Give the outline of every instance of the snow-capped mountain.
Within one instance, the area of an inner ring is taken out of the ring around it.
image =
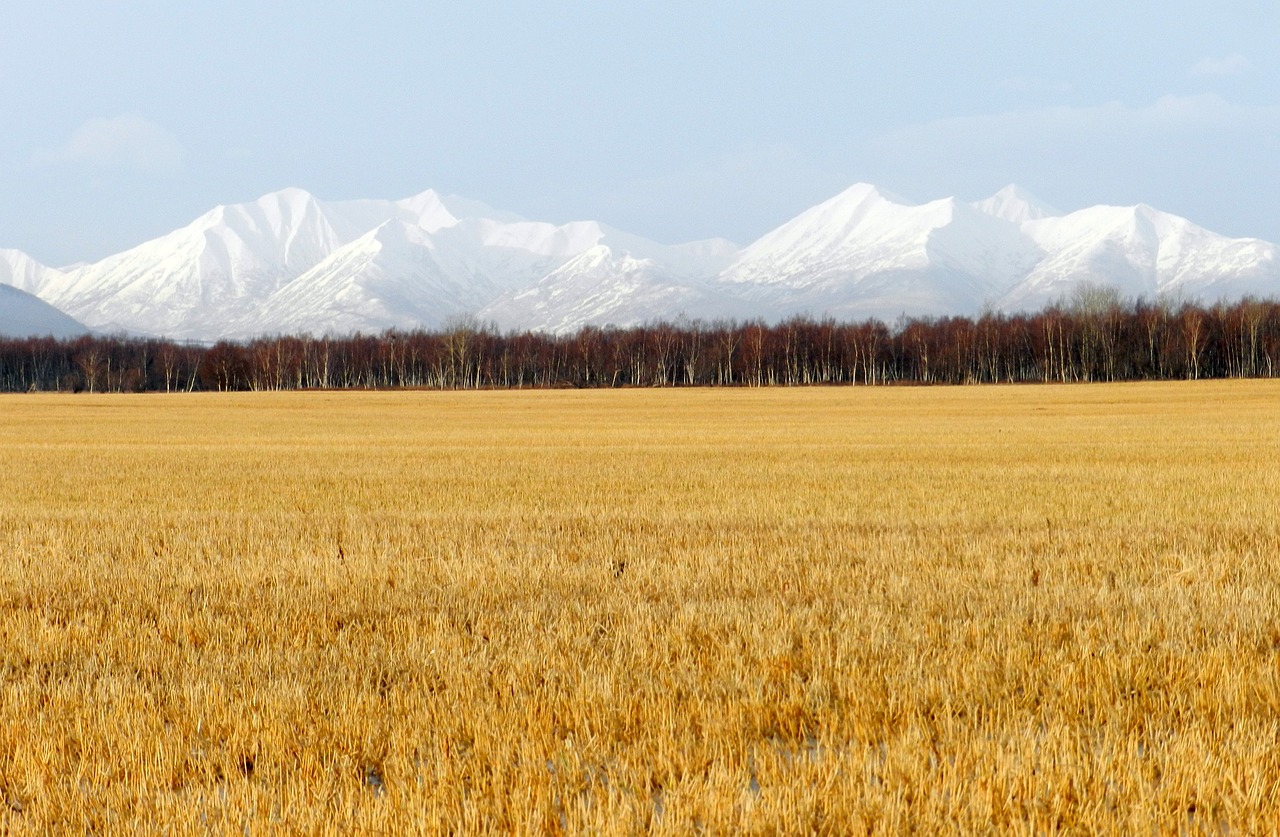
[[[60,271],[43,265],[24,252],[12,249],[0,249],[0,285],[8,285],[30,293],[34,293],[60,275]]]
[[[677,248],[665,258],[641,255],[627,250],[617,251],[604,243],[588,249],[546,276],[531,288],[505,294],[480,310],[479,319],[505,326],[565,333],[590,324],[634,324],[683,317],[694,319],[714,319],[747,316],[749,308],[715,292],[707,278],[714,275],[734,257],[731,245],[701,244]]]
[[[1019,224],[1029,221],[1059,216],[1063,214],[1016,185],[1010,184],[987,199],[973,203],[972,206],[989,215]]]
[[[457,222],[437,195],[430,192],[402,201],[356,201],[328,204],[299,189],[285,189],[246,204],[217,207],[182,229],[46,282],[36,293],[98,329],[156,333],[179,338],[209,339],[226,336],[244,336],[230,328],[240,322],[251,322],[270,297],[348,244],[390,219],[403,219],[431,232]]]
[[[605,243],[624,257],[658,261],[660,272],[683,278],[713,276],[737,250],[725,242],[713,241],[672,248],[592,222],[554,224],[528,221],[473,201],[426,192],[404,200],[325,202],[299,189],[286,189],[247,204],[217,207],[181,229],[101,261],[66,272],[30,269],[21,274],[24,287],[74,314],[95,329],[205,340],[300,332],[339,334],[392,328],[435,327],[458,315],[473,315],[504,296],[532,289],[542,280],[559,275],[577,257]],[[507,323],[514,328],[528,327],[518,316]]]
[[[234,337],[259,333],[342,333],[439,325],[454,316],[472,314],[510,287],[530,283],[559,263],[554,251],[565,245],[535,234],[521,246],[509,244],[484,245],[484,229],[439,228],[433,233],[421,224],[389,219],[342,247],[269,296],[229,331]],[[552,249],[551,256],[537,251],[539,246]]]
[[[1067,296],[1072,288],[1083,282],[1114,287],[1125,297],[1153,299],[1165,295],[1212,300],[1273,295],[1280,291],[1280,269],[1276,245],[1256,239],[1230,239],[1205,230],[1184,219],[1141,205],[1131,207],[1097,206],[1057,218],[1046,218],[1025,222],[1020,230],[1046,253],[1026,278],[1006,292],[998,303],[1005,310],[1034,310]]]
[[[1008,186],[986,200],[967,205],[948,199],[915,206],[887,198],[872,186],[862,183],[809,210],[750,245],[720,279],[743,287],[741,293],[780,314],[803,313],[841,317],[972,314],[987,308],[1008,311],[1036,310],[1069,298],[1072,290],[1084,283],[1114,287],[1125,297],[1153,300],[1165,296],[1208,302],[1280,295],[1280,267],[1276,245],[1261,240],[1228,238],[1147,206],[1123,207],[1098,206],[1063,215],[1017,186]]]
[[[88,333],[88,329],[70,317],[34,296],[7,284],[0,284],[0,337],[13,338],[39,337],[50,336],[61,339],[77,337]]]
[[[217,207],[179,230],[93,264],[59,270],[46,267],[16,251],[0,251],[0,282],[32,293],[95,329],[205,340],[283,333],[339,334],[439,326],[460,315],[507,328],[570,331],[585,325],[628,325],[661,319],[780,318],[797,313],[850,319],[975,313],[982,309],[1026,310],[1066,298],[1080,282],[1114,286],[1127,297],[1173,295],[1207,301],[1280,294],[1280,272],[1275,245],[1257,239],[1228,239],[1149,207],[1095,207],[1063,215],[1014,185],[973,204],[950,198],[917,205],[888,196],[869,184],[858,184],[778,227],[743,249],[719,239],[669,247],[589,221],[559,224],[531,221],[468,200],[427,191],[404,200],[323,201],[300,189],[287,189],[244,204]]]
[[[845,317],[895,317],[901,314],[971,313],[1021,280],[1043,255],[1015,224],[950,198],[914,207],[888,199],[870,184],[859,184],[807,211],[747,247],[719,279],[742,296],[780,314],[811,313]]]

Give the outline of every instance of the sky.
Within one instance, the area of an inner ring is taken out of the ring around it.
[[[543,221],[595,220],[669,244],[720,235],[743,245],[856,182],[868,182],[914,203],[950,196],[977,201],[1013,181],[1062,211],[1097,204],[1151,204],[1224,234],[1280,240],[1280,3],[1223,0],[980,2],[758,2],[751,0],[608,2],[313,0],[94,3],[47,0],[6,7],[0,31],[0,242],[56,266],[97,259],[182,226],[217,204],[247,201],[291,185],[327,199],[400,198],[432,188]]]

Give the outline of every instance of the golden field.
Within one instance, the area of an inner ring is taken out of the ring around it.
[[[1271,381],[1078,386],[3,397],[0,412],[0,831],[406,833],[448,831],[633,833],[1272,832],[1280,815],[1280,387]]]

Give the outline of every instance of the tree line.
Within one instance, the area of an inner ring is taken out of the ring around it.
[[[337,337],[279,336],[208,345],[118,336],[90,336],[61,341],[50,338],[0,339],[0,391],[161,392],[354,388],[495,388],[941,384],[1113,381],[1275,376],[1280,369],[1280,302],[1254,299],[1211,305],[1123,300],[1111,289],[1091,287],[1037,313],[903,319],[892,325],[874,319],[854,323],[798,316],[778,323],[675,321],[624,328],[585,327],[572,334],[501,333],[494,327],[460,319],[441,329]]]

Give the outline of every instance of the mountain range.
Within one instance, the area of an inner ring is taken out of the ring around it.
[[[981,310],[1030,311],[1065,298],[1082,283],[1112,286],[1127,298],[1169,296],[1206,302],[1280,294],[1277,246],[1266,241],[1223,237],[1148,206],[1098,206],[1062,214],[1013,185],[972,205],[952,198],[914,205],[865,184],[858,184],[801,214],[742,249],[722,238],[667,246],[590,221],[558,224],[532,221],[469,200],[428,191],[402,200],[323,201],[300,189],[285,189],[244,204],[217,207],[178,230],[97,262],[63,270],[47,267],[17,250],[0,250],[0,310],[0,332],[72,335],[88,329],[207,341],[284,333],[342,334],[445,325],[471,319],[505,328],[566,332],[588,325],[629,325],[661,319],[781,318],[798,314],[852,319],[974,314]]]

